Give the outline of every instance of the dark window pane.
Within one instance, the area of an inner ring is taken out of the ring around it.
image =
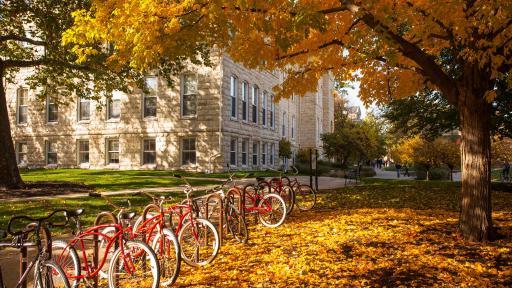
[[[191,94],[193,95],[183,95],[183,116],[191,116],[196,115],[197,111],[197,98],[195,94]]]
[[[144,97],[144,117],[156,117],[157,109],[157,98],[155,97],[151,97],[148,96]]]

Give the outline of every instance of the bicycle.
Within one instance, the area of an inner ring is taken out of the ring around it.
[[[316,194],[315,190],[310,187],[309,185],[305,184],[301,184],[295,176],[292,181],[288,177],[284,176],[288,181],[289,185],[294,192],[294,203],[296,204],[300,211],[306,211],[312,209],[316,204]],[[298,175],[299,171],[294,165],[290,167],[294,170],[294,175]]]
[[[59,254],[58,262],[68,263],[67,257],[73,257],[73,250],[81,252],[83,269],[86,274],[82,274],[82,268],[80,265],[71,273],[67,273],[67,278],[74,280],[74,287],[78,286],[80,282],[85,282],[86,285],[90,285],[93,280],[102,275],[107,277],[108,288],[129,287],[145,287],[158,288],[160,284],[160,269],[157,256],[153,249],[148,245],[141,241],[134,240],[132,226],[123,224],[134,218],[136,212],[125,212],[132,207],[124,208],[111,203],[119,210],[117,217],[121,223],[111,223],[96,225],[83,230],[81,224],[79,216],[83,213],[83,210],[71,211],[66,211],[66,217],[75,221],[77,229],[73,239],[69,241]],[[95,268],[96,263],[92,263],[87,256],[87,248],[84,243],[89,241],[88,237],[99,239],[103,242],[104,251],[100,252],[98,248],[98,259],[100,259]],[[115,232],[113,236],[102,232],[109,228],[113,228]],[[103,270],[108,259],[109,262],[106,276]],[[99,196],[94,193],[90,193],[90,196]],[[118,248],[114,248],[117,244]]]
[[[264,177],[257,177],[256,179],[258,183],[259,188],[265,190],[264,186],[268,186],[271,193],[275,193],[282,197],[286,205],[286,216],[289,216],[294,208],[295,200],[294,190],[290,187],[290,181],[287,177],[282,175],[284,172],[270,168],[268,170],[279,172],[279,177],[274,177],[267,181]]]
[[[271,193],[271,186],[267,183],[265,184],[258,182],[257,187],[251,183],[244,186],[242,190],[237,187],[231,188],[237,190],[242,196],[244,198],[242,202],[243,208],[240,209],[245,213],[256,214],[261,224],[267,227],[273,228],[282,225],[286,218],[286,212],[287,210],[285,202],[282,197],[277,194]]]
[[[178,235],[178,242],[180,246],[181,258],[187,265],[195,267],[200,266],[204,266],[212,262],[217,255],[220,247],[220,239],[217,231],[211,222],[205,219],[198,218],[199,210],[196,203],[190,199],[190,195],[194,190],[188,181],[179,175],[174,175],[175,178],[182,179],[186,183],[184,191],[187,198],[180,204],[176,204],[163,208],[163,212],[156,215],[149,215],[155,221],[159,221],[163,223],[169,222],[169,226],[173,229],[175,234]],[[142,222],[142,218],[138,218],[133,228],[138,229]],[[213,240],[212,244],[209,240]],[[210,234],[214,237],[209,237]]]
[[[9,243],[8,242],[0,243],[0,247],[10,247],[22,250],[22,255],[26,256],[26,249],[30,247],[36,247],[37,251],[33,259],[27,267],[22,261],[22,271],[16,287],[26,287],[29,273],[33,268],[34,272],[34,288],[54,288],[58,287],[69,288],[70,285],[65,273],[57,263],[51,259],[51,234],[48,228],[42,224],[48,222],[48,226],[53,227],[62,226],[48,221],[54,215],[60,212],[64,212],[64,210],[55,210],[46,217],[38,218],[34,218],[26,216],[16,216],[11,218],[8,224],[7,232],[0,230],[0,239],[6,239],[7,233],[13,236],[13,241]],[[12,225],[17,220],[27,220],[32,222],[20,231],[12,231]],[[42,230],[47,241],[44,246],[40,234]],[[34,238],[33,242],[28,242],[28,235],[32,233]],[[0,287],[5,288],[3,281],[0,281]],[[0,279],[4,279],[3,278],[0,272]]]
[[[242,244],[246,244],[249,238],[249,234],[245,218],[240,211],[241,207],[240,200],[243,199],[240,189],[238,188],[234,179],[236,173],[232,173],[221,185],[215,187],[206,193],[214,193],[219,195],[223,203],[225,224],[223,225],[226,230],[231,233],[236,240]],[[232,186],[225,194],[224,187],[226,186],[232,182]],[[238,180],[240,180],[252,176],[254,173],[249,173]],[[208,220],[214,211],[209,211],[209,215],[205,216]],[[213,206],[216,207],[218,203],[213,201]],[[239,199],[235,200],[238,194]],[[196,198],[195,201],[199,201]],[[239,205],[236,205],[238,201]]]

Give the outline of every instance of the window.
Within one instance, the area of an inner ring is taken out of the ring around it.
[[[186,138],[182,140],[182,165],[192,165],[196,164],[196,139],[194,138]]]
[[[264,166],[266,165],[267,147],[267,143],[262,143],[262,147],[261,160],[261,165]]]
[[[114,92],[112,96],[107,102],[107,119],[110,120],[115,120],[120,118],[121,108],[120,106],[121,102],[120,97],[120,93],[118,92]]]
[[[248,99],[249,89],[249,85],[248,83],[244,81],[242,84],[242,119],[243,121],[247,121],[248,119]]]
[[[242,166],[247,166],[248,162],[248,141],[246,140],[242,140]]]
[[[90,99],[88,99],[80,97],[79,99],[78,106],[78,119],[79,121],[83,121],[90,120]]]
[[[111,139],[107,141],[107,164],[119,164],[119,140],[117,139]]]
[[[232,118],[236,118],[237,116],[237,95],[238,89],[237,80],[236,76],[231,76],[230,87],[230,97],[231,101],[230,102],[231,112],[231,116]]]
[[[46,161],[47,165],[57,164],[57,143],[54,141],[46,141]]]
[[[78,140],[78,164],[85,164],[89,163],[89,141],[87,140]]]
[[[292,115],[291,124],[291,138],[294,139],[295,139],[295,115]]]
[[[258,143],[254,142],[252,146],[252,165],[254,166],[258,166],[258,151],[259,153],[258,147]]]
[[[252,113],[252,122],[254,123],[258,123],[258,104],[259,90],[258,86],[254,85],[253,84],[252,91],[252,97],[251,101]]]
[[[275,127],[275,108],[274,97],[275,96],[271,95],[270,100],[271,100],[270,107],[270,127],[273,128]]]
[[[47,100],[47,122],[57,122],[58,120],[58,106],[54,98],[52,97],[48,97]]]
[[[263,92],[262,101],[262,123],[263,127],[266,127],[267,113],[266,114],[267,110],[267,92],[265,91]]]
[[[27,154],[28,150],[28,146],[27,143],[21,142],[16,144],[16,151],[17,163],[20,164],[27,164],[28,162]]]
[[[182,107],[181,106],[182,112],[182,116],[193,116],[197,115],[197,79],[195,75],[185,74],[182,78]]]
[[[269,155],[270,153],[270,159],[269,164],[272,166],[274,166],[274,162],[275,150],[275,145],[273,142],[270,146],[270,150]]]
[[[23,124],[27,123],[27,113],[28,105],[27,107],[28,97],[28,89],[24,88],[19,88],[17,91],[17,123],[19,124]]]
[[[145,118],[152,117],[156,117],[157,113],[157,100],[158,84],[158,80],[156,76],[145,77],[146,88],[147,90],[143,95],[143,117]]]
[[[156,140],[154,139],[144,139],[143,142],[143,165],[150,164],[155,164],[156,162]]]
[[[286,112],[283,112],[282,123],[282,137],[286,137]]]
[[[235,166],[237,165],[237,140],[235,139],[231,139],[230,144],[230,165]]]

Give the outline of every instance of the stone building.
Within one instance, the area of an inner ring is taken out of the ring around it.
[[[291,142],[294,153],[300,148],[320,148],[320,134],[332,130],[333,123],[333,78],[326,74],[319,82],[317,92],[299,97],[292,97],[275,103],[272,88],[283,81],[282,74],[250,70],[235,62],[227,56],[221,56],[215,59],[213,68],[192,66],[175,81],[175,86],[169,87],[165,80],[155,75],[146,77],[148,93],[139,90],[130,95],[116,92],[108,103],[101,103],[87,99],[74,99],[66,105],[57,105],[51,96],[43,102],[36,99],[36,92],[24,85],[24,79],[32,72],[28,68],[19,72],[15,84],[6,84],[6,90],[13,138],[15,143],[17,158],[21,166],[36,167],[65,167],[93,169],[178,169],[198,171],[224,171],[228,165],[237,169],[257,170],[281,165],[278,155],[278,142],[283,137]]]

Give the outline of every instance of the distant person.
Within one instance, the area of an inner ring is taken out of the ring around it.
[[[510,180],[509,176],[510,178],[510,163],[507,161],[505,161],[503,168],[503,179],[504,181],[508,181]]]
[[[407,164],[404,164],[404,177],[410,177],[409,170],[409,168]]]
[[[399,163],[396,163],[395,166],[397,173],[397,178],[400,178],[400,170],[402,167],[403,166]]]

